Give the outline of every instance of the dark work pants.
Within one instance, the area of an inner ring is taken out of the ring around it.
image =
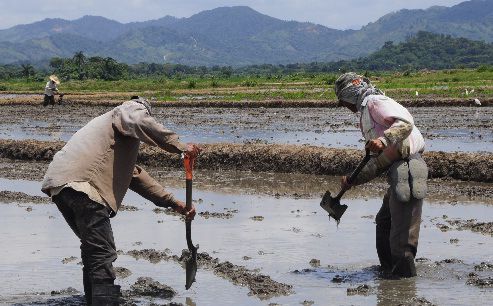
[[[55,105],[55,98],[52,94],[52,96],[49,96],[45,94],[44,97],[43,102],[43,106],[51,105]]]
[[[80,240],[81,244],[81,254],[83,266],[83,273],[84,289],[87,295],[93,284],[113,284],[115,279],[115,275],[112,264],[116,260],[117,256],[112,230],[109,218],[110,212],[110,208],[89,199],[87,195],[69,188],[65,188],[58,194],[52,198],[68,224]]]
[[[411,198],[411,200],[406,202],[400,202],[393,194],[390,188],[384,197],[382,206],[379,211],[376,217],[376,246],[378,255],[382,269],[401,277],[410,277],[416,275],[414,261],[417,251],[420,227],[423,200]]]

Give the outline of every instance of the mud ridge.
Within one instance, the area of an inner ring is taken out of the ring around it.
[[[260,172],[288,172],[327,175],[341,175],[349,173],[362,158],[363,152],[355,149],[341,149],[307,146],[268,144],[235,144],[220,143],[202,145],[203,151],[196,163],[198,169],[223,169],[244,170]],[[430,178],[440,178],[444,177],[467,181],[493,182],[493,153],[465,153],[427,152],[423,155],[429,167]],[[22,141],[8,140],[0,140],[0,157],[14,159],[27,160],[48,161],[52,159],[54,154],[63,147],[64,142],[49,142],[29,140]],[[143,146],[138,158],[139,162],[147,166],[181,168],[182,164],[178,155],[167,153],[159,149],[147,146]]]
[[[19,203],[42,204],[47,204],[51,203],[51,202],[50,198],[46,197],[36,196],[29,195],[21,192],[5,191],[0,191],[0,202],[3,203]]]
[[[275,296],[288,295],[292,293],[292,285],[281,283],[271,279],[270,277],[248,269],[243,266],[235,265],[228,261],[222,262],[217,258],[213,258],[207,252],[197,253],[197,262],[199,268],[211,270],[217,275],[222,277],[236,285],[241,286],[247,286],[250,290],[249,295],[253,295],[263,299],[267,299]],[[184,265],[187,257],[188,259],[188,251],[184,250],[181,256],[174,255],[170,255],[168,250],[162,251],[158,251],[154,249],[145,249],[141,250],[132,250],[124,253],[137,259],[142,259],[150,261],[152,263],[157,263],[161,261],[174,261]]]
[[[211,107],[218,108],[257,108],[261,107],[268,108],[322,108],[320,107],[332,108],[339,107],[337,100],[290,100],[276,99],[254,100],[245,100],[239,101],[223,99],[219,100],[207,100],[186,99],[177,101],[159,101],[153,103],[153,107],[186,107],[207,108]],[[119,105],[136,93],[119,93],[97,94],[66,93],[64,97],[64,104],[87,106],[115,106]],[[406,107],[429,107],[436,106],[459,107],[474,106],[474,98],[462,99],[464,98],[431,98],[403,99],[395,98],[399,103]],[[42,105],[42,95],[12,93],[18,95],[3,99],[0,99],[0,105]],[[493,105],[493,99],[482,97],[478,97],[481,101],[482,106],[488,106]]]

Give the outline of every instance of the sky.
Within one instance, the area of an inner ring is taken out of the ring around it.
[[[452,6],[467,0],[234,0],[230,1],[210,0],[41,0],[0,0],[0,30],[20,24],[27,24],[47,18],[59,18],[71,20],[87,15],[101,16],[121,22],[143,21],[160,18],[169,15],[177,17],[188,17],[201,11],[226,6],[233,6],[242,5],[251,7],[261,13],[284,20],[308,21],[337,29],[358,29],[388,13],[402,9],[425,9],[435,5]]]

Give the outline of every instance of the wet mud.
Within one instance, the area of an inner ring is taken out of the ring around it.
[[[278,282],[272,279],[268,276],[249,269],[243,266],[236,265],[228,261],[222,262],[217,258],[214,258],[205,252],[197,254],[198,268],[211,270],[217,275],[225,279],[238,286],[245,286],[249,288],[249,295],[256,296],[261,299],[267,299],[276,296],[285,296],[293,293],[291,285]],[[184,250],[181,256],[174,255],[170,255],[168,251],[160,251],[152,249],[145,249],[143,250],[132,250],[124,253],[134,258],[146,260],[152,263],[157,263],[161,261],[175,261],[183,265],[188,257],[188,251]]]
[[[22,192],[4,191],[0,191],[0,203],[19,203],[42,204],[47,204],[52,203],[50,199],[46,197],[36,196],[29,195]]]
[[[179,108],[175,107],[163,108],[154,108],[153,115],[168,128],[176,132],[180,137],[188,142],[206,143],[283,144],[310,145],[337,148],[362,148],[361,135],[358,126],[359,119],[345,109],[307,108],[301,112],[294,108]],[[474,108],[470,107],[454,108],[427,107],[410,109],[420,130],[425,138],[427,151],[444,151],[489,152],[493,151],[493,107]],[[0,139],[53,141],[60,140],[66,141],[79,129],[92,119],[111,109],[111,106],[75,106],[71,105],[51,111],[33,106],[1,106],[0,119]]]
[[[256,195],[263,194],[280,198],[308,199],[321,197],[328,190],[336,192],[340,189],[340,181],[338,177],[291,173],[275,173],[225,170],[197,170],[195,174],[194,187],[204,190]],[[489,183],[485,183],[461,181],[447,178],[428,180],[428,201],[452,204],[463,201],[474,201],[484,203],[493,204],[493,186]],[[0,158],[0,178],[15,180],[41,181],[49,163],[45,161],[39,162],[5,159]],[[382,197],[388,188],[385,178],[377,178],[369,183],[353,188],[345,194],[344,199],[375,197]],[[179,169],[154,167],[146,167],[147,171],[165,186],[180,189],[184,188],[183,177],[183,171]],[[18,202],[27,203],[33,200],[32,196],[21,192],[12,197]],[[125,203],[119,210],[126,212],[134,212],[140,210],[135,203]],[[173,211],[159,208],[154,212],[175,215]],[[226,212],[236,213],[235,209],[228,208]],[[362,218],[374,219],[371,214]],[[48,197],[45,197],[46,204],[50,202]],[[201,199],[197,200],[196,204],[201,204]]]
[[[338,149],[309,146],[283,145],[204,144],[202,152],[196,163],[197,169],[208,169],[212,170],[227,169],[246,171],[269,172],[277,172],[284,173],[288,172],[324,175],[344,175],[351,172],[355,166],[362,159],[363,154],[360,150],[348,149]],[[484,182],[493,182],[493,153],[462,153],[428,152],[422,155],[428,165],[430,178],[452,178],[458,180]],[[63,146],[63,142],[24,141],[0,140],[0,157],[21,160],[50,161],[55,153]],[[149,146],[143,146],[139,154],[138,161],[145,166],[182,168],[180,157]]]

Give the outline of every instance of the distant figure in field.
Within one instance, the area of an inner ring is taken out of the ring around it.
[[[46,83],[44,97],[43,106],[51,105],[55,105],[55,99],[54,95],[59,93],[58,90],[57,86],[61,83],[56,75],[51,75],[48,82]]]

